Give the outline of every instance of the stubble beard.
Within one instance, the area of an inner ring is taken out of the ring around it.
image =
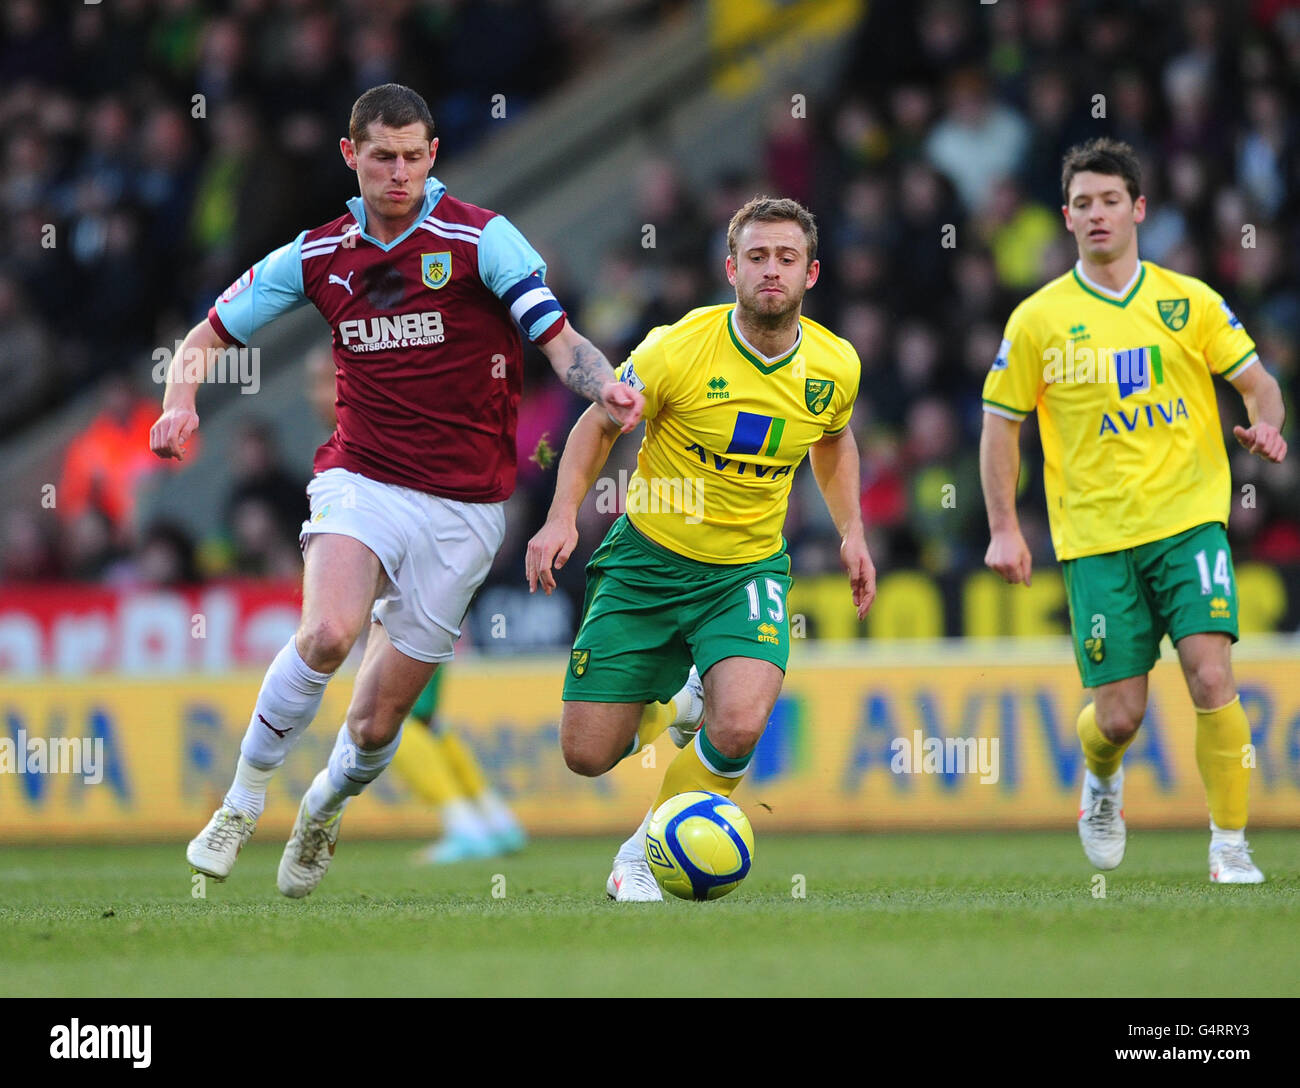
[[[738,295],[737,303],[738,315],[745,325],[769,333],[781,331],[794,326],[798,320],[803,296],[789,300],[788,304],[776,310],[761,309],[761,299],[757,290],[747,298]]]

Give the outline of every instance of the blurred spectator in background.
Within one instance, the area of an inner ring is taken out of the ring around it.
[[[332,433],[337,424],[336,413],[336,371],[331,346],[326,342],[311,350],[306,359],[305,367],[308,400],[315,414],[327,431]]]
[[[1024,118],[1011,106],[997,101],[990,95],[987,78],[978,68],[967,68],[954,73],[947,82],[947,109],[926,140],[926,154],[931,164],[950,179],[966,211],[980,211],[996,181],[1018,172],[1029,148],[1030,130]]]
[[[5,394],[0,400],[0,433],[7,432],[19,422],[31,416],[47,401],[55,384],[56,375],[44,326],[30,311],[15,280],[0,273],[0,388]]]
[[[153,472],[179,470],[180,462],[170,467],[152,456],[148,448],[149,431],[158,412],[155,400],[137,393],[127,378],[110,374],[102,388],[103,407],[67,448],[57,492],[57,511],[66,525],[78,525],[89,511],[103,515],[112,546],[128,546],[137,492],[142,481]],[[99,548],[77,544],[78,564],[93,563],[90,556],[99,554]],[[190,464],[197,458],[200,448],[191,442],[187,450]]]
[[[162,589],[192,586],[199,582],[193,539],[185,530],[170,522],[160,521],[150,525],[142,534],[132,554],[111,565],[105,573],[104,582],[123,589]]]
[[[33,509],[18,507],[9,511],[4,520],[0,541],[0,582],[16,582],[50,580],[62,575],[62,562],[56,546],[53,522],[37,516]]]
[[[231,465],[233,480],[225,502],[223,521],[232,535],[235,568],[241,575],[258,576],[296,577],[301,571],[301,557],[297,543],[302,523],[309,515],[305,475],[290,473],[277,454],[272,428],[265,421],[253,419],[244,423],[235,437]]]

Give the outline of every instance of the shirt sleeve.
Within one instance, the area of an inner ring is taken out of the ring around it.
[[[654,418],[669,398],[671,380],[666,353],[662,344],[663,333],[671,326],[660,326],[651,330],[615,373],[618,380],[641,392],[645,399],[643,418],[647,420]]]
[[[1045,368],[1051,361],[1041,356],[1027,328],[1022,309],[1017,307],[1009,319],[997,354],[986,377],[983,389],[983,411],[1018,422],[1023,421],[1036,407],[1046,384]]]
[[[478,246],[480,278],[488,288],[510,308],[513,316],[531,341],[543,343],[563,327],[564,310],[544,282],[546,266],[541,257],[512,223],[505,216],[495,215],[482,229]]]
[[[226,340],[243,345],[259,329],[274,319],[308,302],[303,285],[301,249],[306,230],[291,242],[275,250],[247,270],[218,297],[209,311],[208,317],[216,330]]]
[[[844,383],[845,387],[840,395],[840,403],[835,413],[827,423],[824,435],[834,435],[844,430],[849,424],[860,385],[861,375],[861,363],[856,351],[849,345],[845,361],[848,380]]]
[[[1204,295],[1198,300],[1200,311],[1200,340],[1207,364],[1212,372],[1228,379],[1234,378],[1258,359],[1255,343],[1224,299],[1210,287],[1204,285]]]

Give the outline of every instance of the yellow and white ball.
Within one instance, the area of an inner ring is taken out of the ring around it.
[[[727,894],[739,885],[751,868],[754,850],[753,832],[745,813],[730,799],[711,792],[691,791],[674,796],[662,804],[653,814],[646,834],[646,858],[662,889],[680,898],[698,900],[715,899]]]

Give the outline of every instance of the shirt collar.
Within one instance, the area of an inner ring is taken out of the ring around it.
[[[1122,288],[1117,291],[1097,283],[1089,278],[1084,271],[1082,261],[1078,260],[1075,267],[1079,278],[1089,287],[1098,293],[1119,300],[1125,299],[1136,283],[1141,274],[1143,269],[1141,260],[1139,259],[1132,277]]]
[[[800,347],[802,340],[802,322],[798,322],[796,340],[791,347],[771,357],[763,354],[751,344],[747,340],[741,332],[735,316],[734,306],[729,315],[729,320],[735,336],[744,347],[763,362],[770,364],[788,357]]]
[[[424,202],[420,211],[406,231],[389,243],[383,243],[367,233],[364,202],[360,195],[350,198],[347,202],[347,206],[360,228],[361,237],[387,252],[408,237],[431,212],[446,191],[446,186],[436,178],[431,176],[426,178]]]

